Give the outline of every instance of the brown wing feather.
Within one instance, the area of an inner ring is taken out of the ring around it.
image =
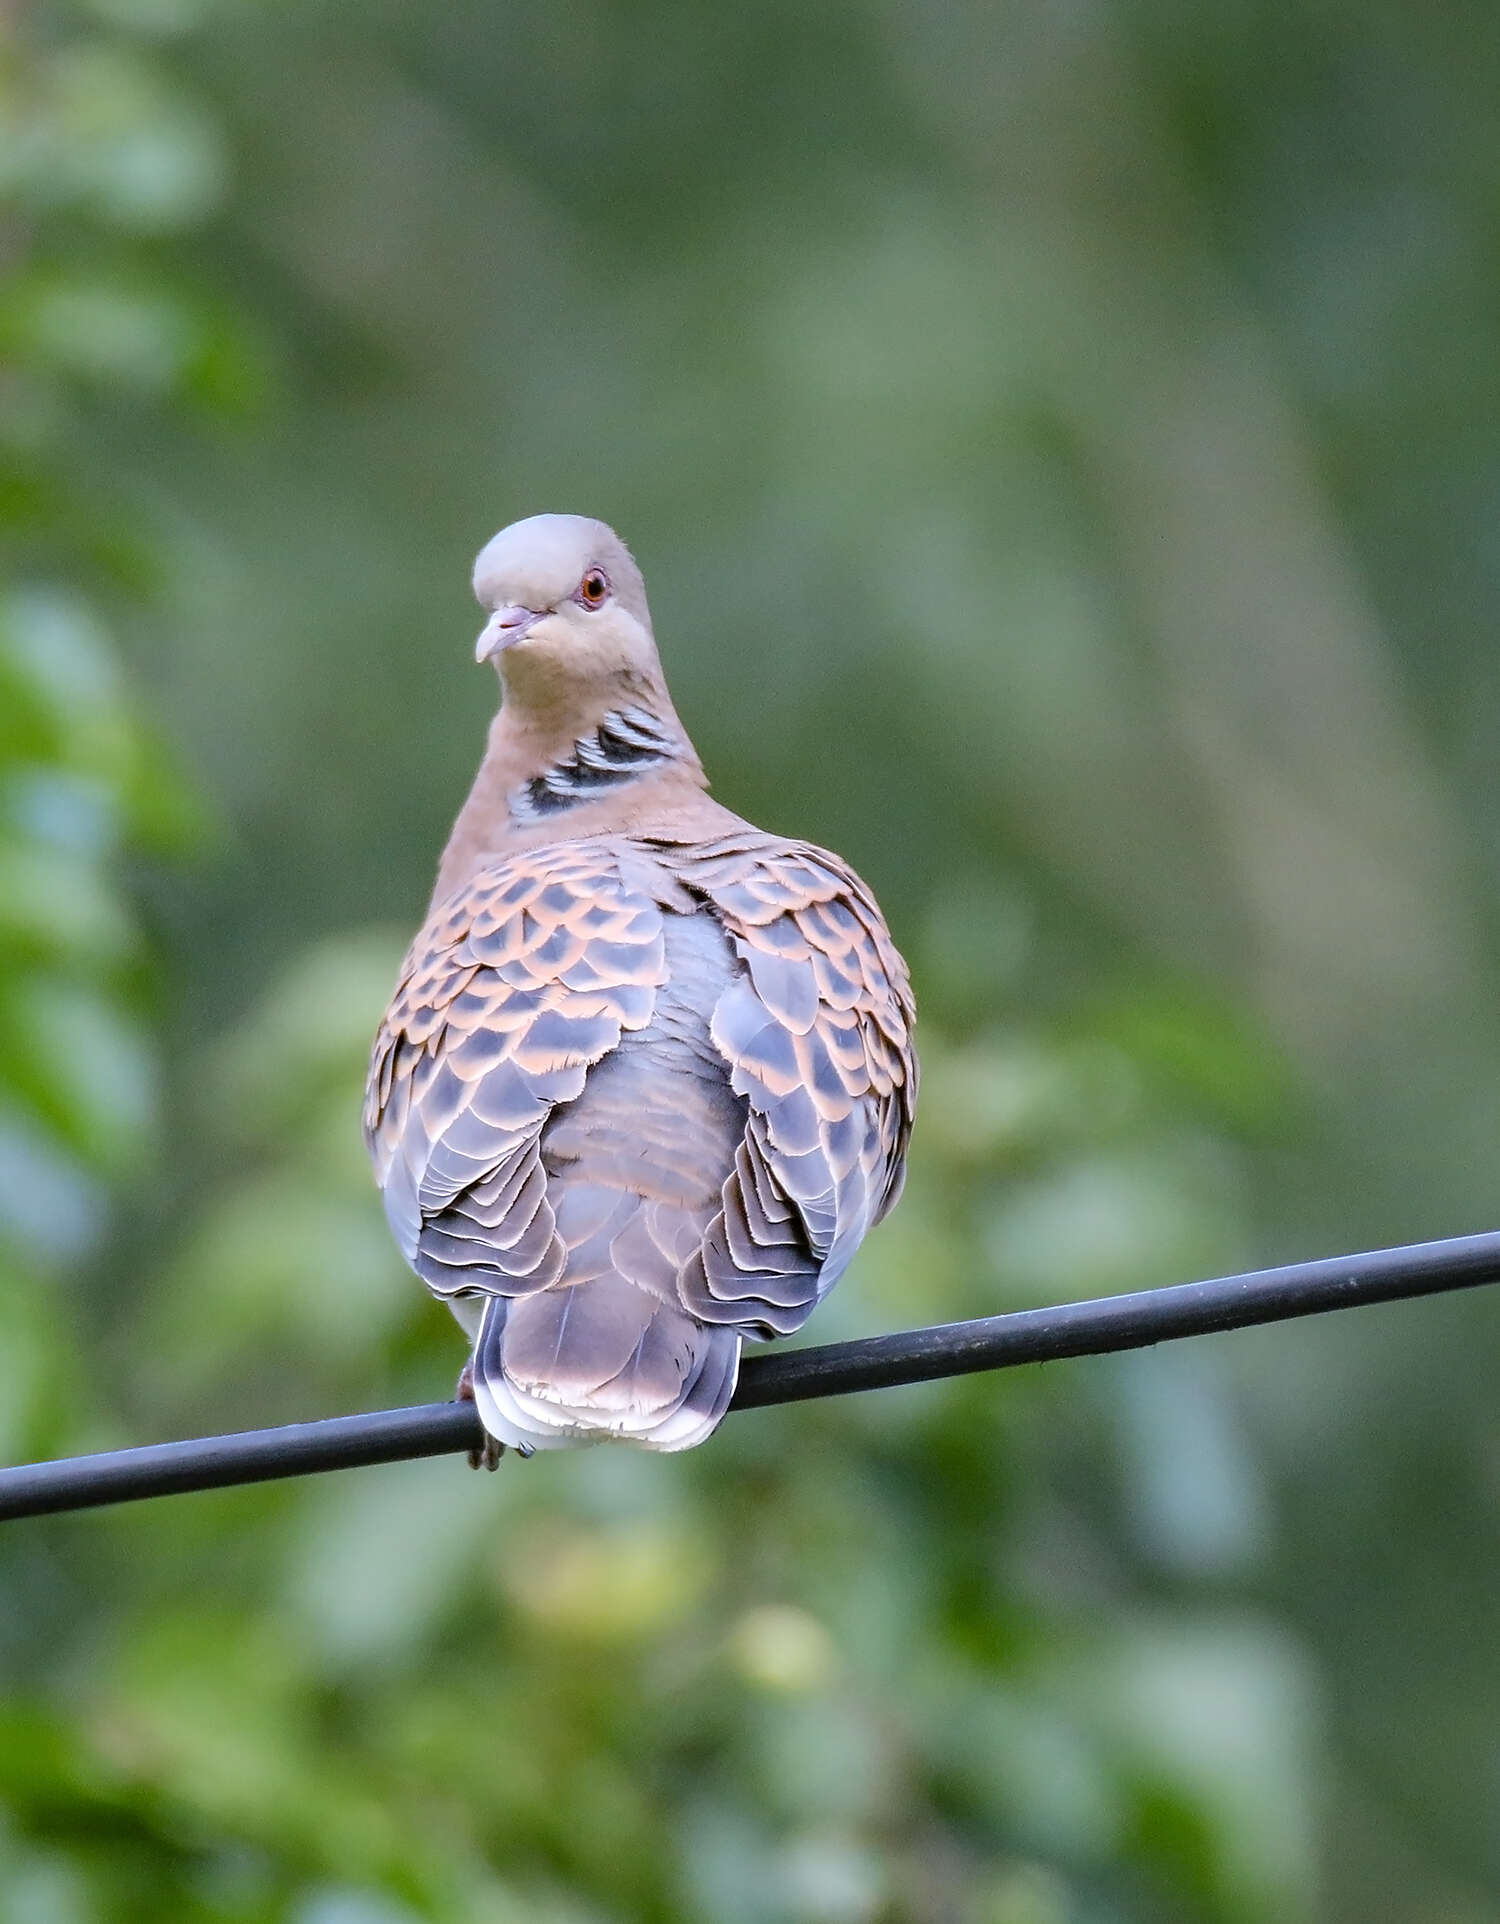
[[[605,841],[523,851],[484,870],[439,906],[412,946],[373,1053],[366,1093],[365,1130],[389,1218],[405,1257],[434,1291],[443,1296],[477,1288],[513,1295],[545,1287],[561,1276],[565,1256],[539,1155],[541,1128],[554,1107],[580,1095],[588,1068],[616,1047],[623,1032],[647,1026],[665,976],[662,913],[648,891],[623,877],[621,852]]]
[[[907,970],[864,883],[839,858],[808,844],[779,841],[747,829],[743,835],[672,852],[672,865],[685,883],[712,903],[746,972],[721,996],[710,1030],[731,1071],[731,1084],[751,1105],[745,1140],[722,1190],[723,1208],[682,1277],[682,1297],[696,1315],[773,1336],[795,1330],[842,1273],[867,1229],[884,1215],[899,1195],[916,1096],[917,1066],[910,1038],[915,1014]]]

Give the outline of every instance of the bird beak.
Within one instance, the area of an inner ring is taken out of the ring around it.
[[[544,618],[546,612],[519,606],[502,606],[494,611],[478,637],[475,652],[476,662],[483,663],[505,649],[523,640],[534,626]]]

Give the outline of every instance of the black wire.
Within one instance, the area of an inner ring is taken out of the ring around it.
[[[1342,1309],[1500,1282],[1500,1231],[1332,1259],[806,1349],[752,1354],[745,1359],[732,1411],[1089,1354],[1104,1353]],[[472,1403],[431,1404],[0,1469],[0,1520],[472,1449],[484,1438]]]

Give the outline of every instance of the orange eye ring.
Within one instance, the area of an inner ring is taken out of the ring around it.
[[[586,572],[579,585],[578,598],[585,608],[592,610],[602,607],[609,594],[609,580],[602,568],[594,567]]]

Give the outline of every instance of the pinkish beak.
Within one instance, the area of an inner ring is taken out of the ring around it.
[[[534,626],[545,617],[546,612],[519,606],[502,606],[494,611],[478,637],[475,650],[476,663],[484,663],[505,649],[523,640]]]

